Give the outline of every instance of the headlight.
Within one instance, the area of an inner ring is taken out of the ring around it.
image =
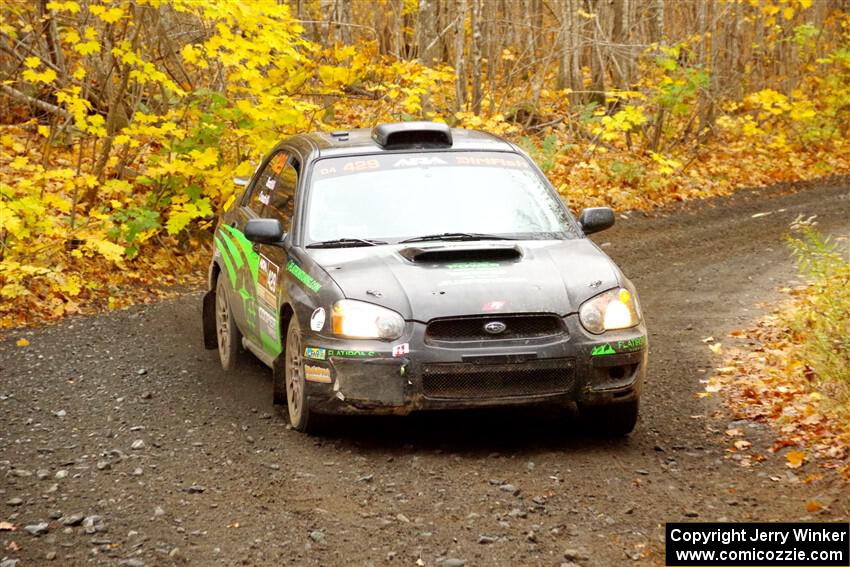
[[[617,288],[603,293],[585,302],[579,309],[579,317],[582,324],[590,333],[598,334],[610,330],[630,328],[636,326],[641,320],[640,310],[634,293],[624,288]]]
[[[332,314],[332,327],[334,334],[351,338],[396,339],[400,337],[404,329],[404,319],[397,312],[369,303],[353,300],[344,299],[336,302],[333,307]]]

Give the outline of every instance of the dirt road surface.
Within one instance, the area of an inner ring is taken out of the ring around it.
[[[666,521],[762,520],[849,520],[848,488],[829,476],[810,484],[801,482],[814,465],[793,472],[784,466],[784,455],[767,453],[771,438],[765,429],[737,423],[768,461],[749,469],[728,458],[727,419],[713,417],[718,402],[697,397],[711,368],[721,362],[701,340],[710,336],[726,341],[726,333],[763,313],[756,304],[777,299],[775,288],[796,279],[793,264],[782,237],[796,215],[818,215],[821,230],[837,235],[850,233],[850,190],[846,182],[819,184],[792,194],[776,189],[691,204],[653,215],[633,214],[596,238],[638,286],[650,330],[650,369],[638,430],[628,439],[610,442],[592,437],[569,412],[529,411],[421,414],[403,418],[354,418],[337,421],[335,433],[313,439],[290,430],[272,407],[270,375],[260,364],[249,360],[234,374],[223,374],[214,352],[202,349],[198,294],[96,317],[74,318],[48,328],[10,333],[0,344],[0,519],[13,524],[17,531],[0,531],[0,560],[20,559],[16,567],[51,565],[377,565],[663,565],[663,526]],[[806,512],[806,502],[815,498],[829,508],[816,516]],[[19,336],[32,341],[26,349],[14,345]]]

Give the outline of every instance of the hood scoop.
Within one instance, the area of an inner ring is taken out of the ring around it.
[[[469,246],[409,247],[399,250],[399,254],[411,262],[420,263],[441,263],[464,262],[498,261],[515,260],[521,257],[521,252],[517,246],[486,246],[477,245]]]

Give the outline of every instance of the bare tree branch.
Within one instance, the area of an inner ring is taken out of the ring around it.
[[[44,111],[64,117],[69,119],[73,118],[73,115],[60,107],[33,97],[21,92],[14,88],[4,84],[0,84],[0,91],[15,99],[22,101],[37,107]]]

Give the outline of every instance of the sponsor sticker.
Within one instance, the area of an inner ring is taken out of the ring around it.
[[[374,351],[348,350],[335,349],[327,349],[327,355],[330,356],[352,358],[375,357],[380,355]]]
[[[501,265],[495,262],[478,261],[480,262],[460,262],[448,264],[447,263],[446,268],[455,270],[476,269],[488,269],[497,268]]]
[[[324,308],[320,307],[315,309],[311,317],[310,324],[311,330],[316,331],[316,332],[321,331],[325,323],[326,315]]]
[[[306,272],[292,260],[290,260],[287,265],[287,271],[291,273],[294,277],[309,289],[314,292],[316,292],[321,288],[321,284]]]
[[[305,373],[305,380],[313,382],[324,383],[331,383],[330,369],[322,367],[309,365],[305,365],[304,369]]]
[[[280,173],[286,163],[287,159],[287,155],[284,153],[279,153],[271,160],[270,165],[272,170],[276,173]]]
[[[259,199],[260,202],[267,205],[270,201],[270,194],[264,190],[260,192]]]
[[[527,162],[521,158],[499,157],[484,157],[472,155],[459,155],[455,157],[455,163],[459,165],[482,166],[491,166],[511,168],[528,169],[529,167]]]
[[[258,265],[258,298],[269,306],[275,306],[276,302],[276,288],[279,271],[279,266],[263,255],[260,255]]]
[[[325,348],[317,347],[306,347],[304,354],[305,358],[316,360],[325,360],[327,356],[327,352]]]
[[[335,349],[331,349],[323,347],[306,347],[304,354],[305,358],[316,360],[326,360],[331,357],[352,358],[375,358],[389,355],[388,352],[381,353],[374,351]],[[394,348],[403,347],[407,350],[403,352],[409,352],[409,345],[405,343]]]
[[[268,310],[259,304],[257,312],[259,321],[259,328],[260,332],[276,340],[278,338],[277,329],[278,327],[276,318],[273,312]]]
[[[277,179],[269,177],[271,178],[268,178],[265,184],[265,185],[268,189],[272,190],[275,188],[276,184],[276,180]]]
[[[471,285],[480,286],[488,284],[497,285],[505,285],[510,283],[523,284],[529,285],[528,279],[519,277],[479,277],[466,273],[457,279],[451,280],[444,280],[437,283],[438,287],[450,287]]]
[[[631,339],[624,341],[618,341],[615,343],[615,347],[618,352],[631,352],[639,350],[645,346],[646,342],[646,336],[642,336]]]
[[[506,304],[506,301],[493,301],[483,304],[482,308],[483,311],[495,311],[503,309]]]
[[[529,163],[521,157],[511,153],[495,152],[479,152],[460,153],[462,154],[447,153],[423,155],[406,155],[402,157],[391,154],[371,157],[367,159],[359,158],[347,158],[343,157],[321,160],[314,169],[314,173],[322,179],[339,176],[391,170],[403,170],[407,168],[428,167],[440,168],[445,167],[479,167],[527,171],[531,169]],[[280,172],[284,164],[277,165],[272,159],[272,169],[276,172]]]
[[[409,343],[403,343],[393,347],[392,353],[393,357],[400,357],[405,355],[409,353],[410,349],[409,348]]]
[[[447,165],[447,162],[437,157],[413,157],[409,158],[404,158],[400,159],[393,164],[393,167],[429,166],[434,165]]]
[[[591,352],[591,356],[611,355],[613,354],[635,352],[641,350],[646,344],[646,336],[642,336],[631,339],[622,341],[616,341],[613,343],[607,343],[594,346]]]
[[[609,343],[605,343],[605,344],[594,346],[591,352],[591,356],[595,356],[616,354],[616,352],[613,348]]]

